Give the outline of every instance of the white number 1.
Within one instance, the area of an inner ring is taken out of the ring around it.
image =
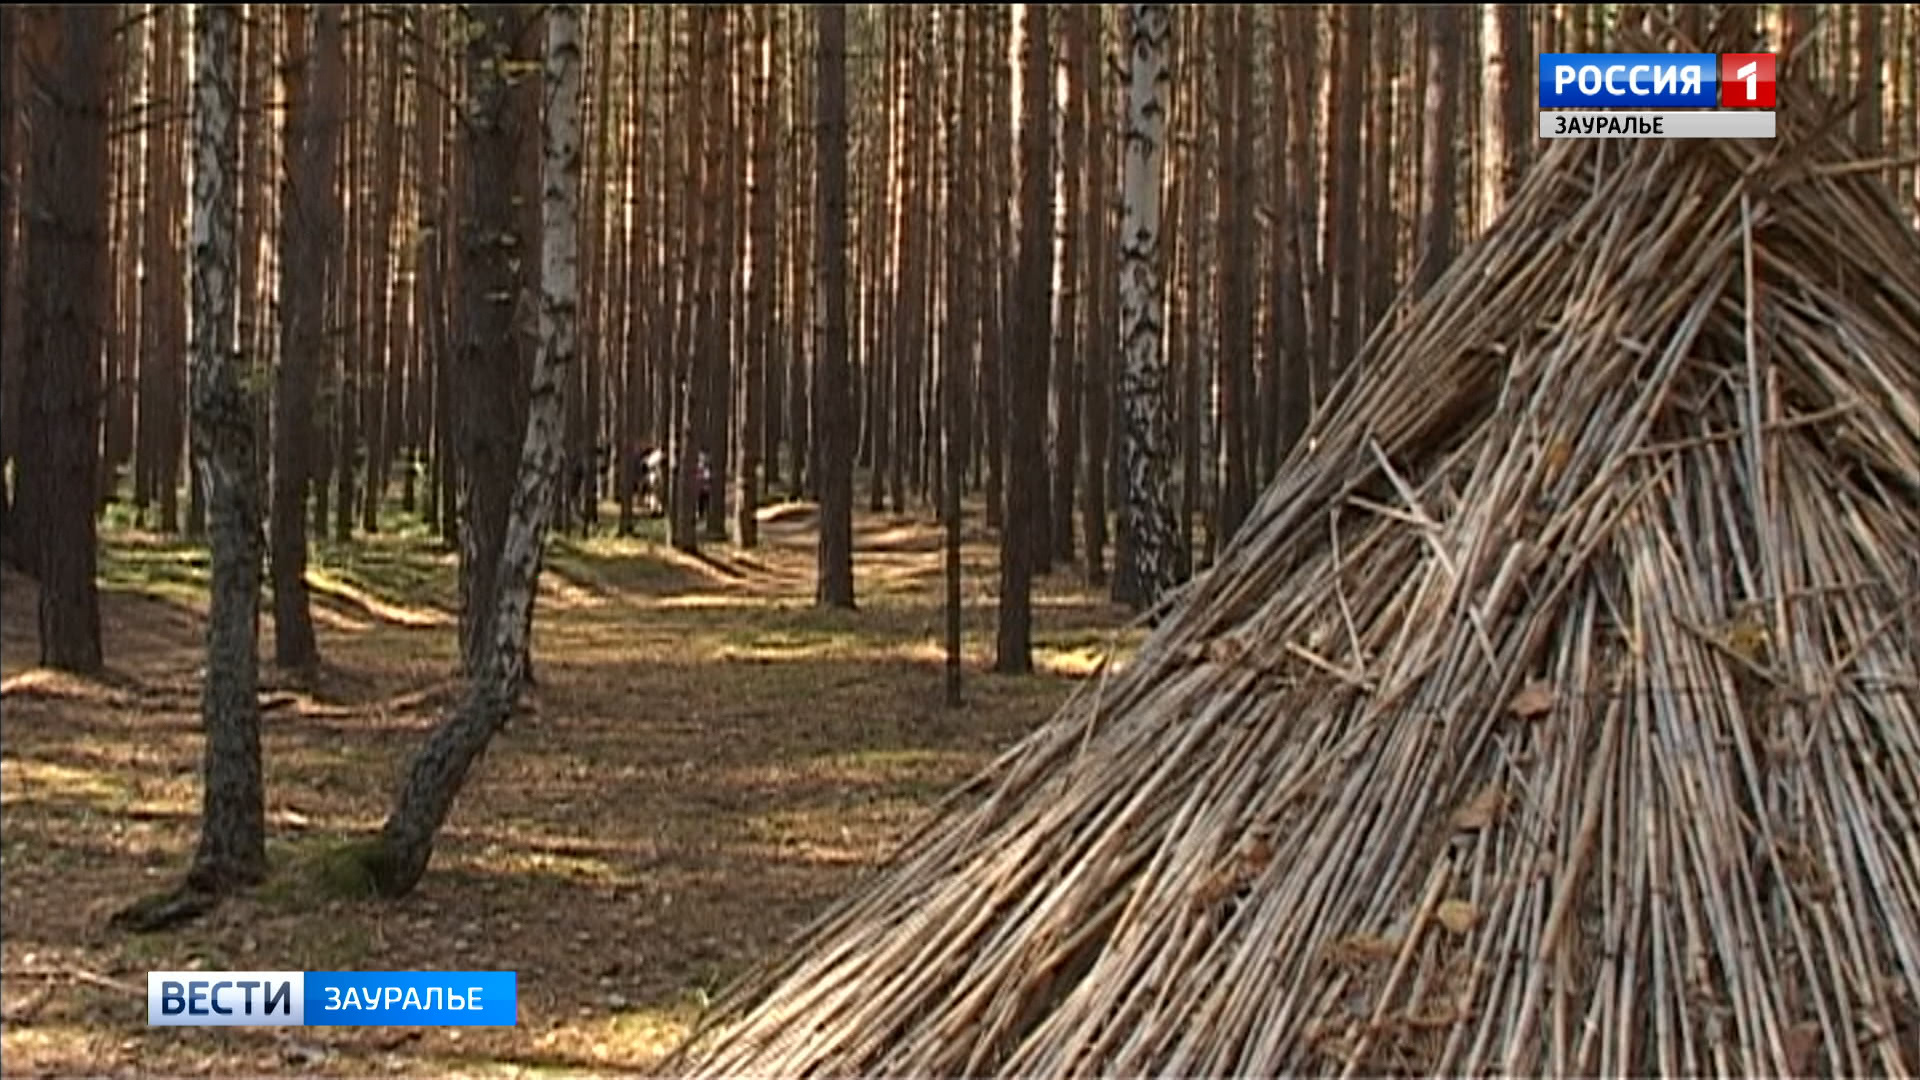
[[[1757,62],[1749,62],[1737,70],[1736,77],[1746,81],[1749,102],[1757,100],[1757,78],[1758,66]]]

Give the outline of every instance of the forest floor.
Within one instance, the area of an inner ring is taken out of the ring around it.
[[[934,802],[1051,714],[1108,650],[1138,642],[1123,614],[1064,566],[1035,587],[1035,676],[990,675],[997,555],[985,533],[967,537],[966,707],[942,707],[942,562],[937,527],[909,518],[857,515],[857,613],[813,610],[814,524],[810,506],[769,508],[757,550],[713,544],[696,560],[651,539],[561,539],[548,556],[535,631],[536,689],[468,782],[422,886],[402,901],[330,897],[308,877],[324,852],[381,822],[403,763],[452,698],[455,559],[412,521],[346,545],[317,544],[313,600],[326,668],[310,686],[263,670],[264,758],[273,878],[195,925],[139,937],[106,928],[114,909],[179,880],[197,837],[206,552],[122,526],[104,531],[101,566],[107,676],[86,681],[36,669],[34,586],[9,571],[0,600],[4,937],[0,937],[0,1054],[10,1075],[577,1075],[646,1070],[674,1046],[710,995],[778,948],[929,817]],[[520,1020],[515,1028],[149,1028],[144,1017],[146,972],[173,970],[517,970]],[[263,614],[262,655],[271,657],[271,619]]]

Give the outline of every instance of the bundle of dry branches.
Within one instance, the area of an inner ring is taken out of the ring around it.
[[[1088,684],[1050,724],[1001,759],[866,885],[802,937],[788,959],[739,985],[673,1068],[711,1075],[1577,1074],[1909,1074],[1920,1067],[1920,466],[1920,244],[1876,182],[1850,171],[1828,128],[1787,114],[1778,142],[1559,142],[1543,156],[1500,223],[1364,353],[1353,376],[1222,557],[1125,668]]]

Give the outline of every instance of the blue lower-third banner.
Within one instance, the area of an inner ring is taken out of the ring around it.
[[[310,972],[179,972],[149,972],[148,993],[149,1024],[153,1026],[513,1026],[517,1024],[517,973],[508,971]]]

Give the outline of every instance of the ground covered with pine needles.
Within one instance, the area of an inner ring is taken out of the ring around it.
[[[932,525],[864,515],[857,521],[859,613],[814,611],[812,512],[793,506],[767,512],[762,547],[749,553],[721,545],[696,561],[649,539],[560,540],[548,560],[535,634],[536,689],[465,791],[423,886],[400,903],[354,897],[355,881],[331,879],[327,851],[382,820],[399,770],[454,691],[454,558],[412,525],[317,553],[315,607],[327,667],[310,686],[264,672],[264,750],[274,878],[259,891],[178,932],[132,937],[105,928],[116,906],[177,878],[188,862],[197,828],[206,551],[127,528],[108,528],[101,557],[107,676],[87,681],[36,669],[33,584],[9,572],[4,578],[4,740],[0,740],[5,872],[0,1010],[8,1075],[546,1075],[648,1068],[677,1043],[710,996],[801,928],[930,817],[934,803],[1055,710],[1122,632],[1123,616],[1064,567],[1036,589],[1036,677],[989,676],[995,555],[987,535],[968,538],[968,707],[955,713],[941,707],[941,555]],[[520,1025],[511,1029],[148,1029],[144,1013],[147,970],[508,969],[520,972]]]

